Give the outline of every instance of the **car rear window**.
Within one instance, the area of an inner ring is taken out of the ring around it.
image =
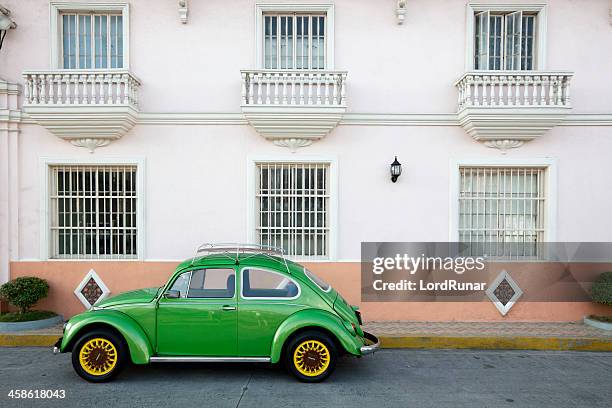
[[[329,292],[331,290],[331,286],[326,282],[307,269],[305,268],[304,267],[304,272],[306,276],[322,290],[325,292]]]

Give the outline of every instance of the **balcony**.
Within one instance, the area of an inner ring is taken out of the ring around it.
[[[137,92],[141,82],[127,70],[47,70],[45,71],[27,71],[23,73],[25,81],[25,96],[23,109],[32,119],[55,135],[70,142],[74,145],[87,148],[91,151],[123,136],[135,125],[138,113]]]
[[[321,139],[337,126],[346,110],[346,72],[341,71],[271,70],[242,70],[242,111],[245,117],[258,133],[279,146],[287,147],[294,151],[299,147],[309,146],[313,141]]]
[[[460,124],[470,136],[488,146],[504,150],[521,146],[525,142],[540,137],[548,130],[562,122],[571,109],[570,98],[570,80],[574,74],[565,72],[525,71],[474,71],[465,73],[455,84],[458,90],[458,118]]]

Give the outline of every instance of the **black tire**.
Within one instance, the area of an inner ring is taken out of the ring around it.
[[[76,342],[72,350],[72,364],[77,374],[84,379],[90,382],[99,383],[109,381],[116,377],[128,361],[129,357],[128,349],[123,338],[109,330],[99,329],[83,334]],[[82,349],[85,357],[82,363],[80,358]],[[87,350],[83,350],[85,346]],[[102,357],[101,361],[98,360]]]
[[[285,366],[291,374],[300,381],[308,383],[314,383],[323,381],[330,376],[335,369],[338,357],[338,353],[337,348],[333,340],[327,334],[317,331],[307,331],[294,336],[289,342],[285,350],[284,359]],[[296,353],[297,348],[300,348],[300,352]]]

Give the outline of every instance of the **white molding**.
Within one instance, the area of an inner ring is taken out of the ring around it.
[[[546,70],[547,46],[547,4],[543,2],[517,2],[513,1],[500,3],[489,1],[471,1],[466,6],[466,25],[465,30],[466,34],[465,45],[465,71],[470,71],[474,70],[474,35],[475,13],[487,10],[498,12],[509,11],[524,11],[537,13],[537,17],[536,26],[537,30],[536,39],[536,70]]]
[[[96,304],[109,296],[111,292],[110,290],[99,276],[94,269],[90,269],[89,271],[79,284],[73,293],[85,307],[86,309],[90,309]],[[102,291],[101,295],[93,305],[91,305],[81,292],[87,283],[92,277],[98,285]]]
[[[460,126],[456,113],[345,113],[338,125],[343,126],[448,126],[452,127]],[[136,124],[146,126],[157,125],[161,126],[168,125],[199,126],[216,125],[249,125],[241,112],[222,112],[218,113],[206,112],[139,112],[136,118]],[[563,120],[556,126],[598,126],[607,127],[612,126],[612,113],[568,113]],[[18,111],[11,111],[11,121],[23,124],[36,124],[37,122],[26,113]]]
[[[256,243],[255,222],[256,216],[255,177],[257,163],[275,162],[280,163],[291,163],[302,162],[307,163],[316,162],[329,164],[330,190],[330,203],[329,256],[323,259],[319,258],[299,257],[288,257],[292,260],[302,262],[336,262],[337,257],[338,239],[339,235],[338,226],[338,204],[339,200],[338,196],[339,192],[338,175],[338,161],[336,156],[330,155],[319,155],[281,154],[277,155],[248,155],[246,163],[246,178],[246,242]]]
[[[59,19],[60,12],[65,11],[121,11],[123,18],[123,57],[124,65],[123,69],[129,69],[130,65],[130,46],[129,28],[131,24],[129,2],[124,0],[111,1],[61,1],[51,0],[49,6],[49,24],[50,30],[49,34],[50,48],[50,63],[49,67],[53,69],[62,69],[61,58],[61,37]]]
[[[558,194],[557,165],[557,160],[551,157],[533,158],[510,158],[503,155],[499,157],[457,158],[450,161],[449,216],[449,242],[458,242],[459,216],[459,193],[460,177],[459,170],[461,166],[513,167],[532,167],[537,166],[546,168],[546,180],[545,184],[546,192],[546,200],[544,224],[545,233],[544,238],[545,242],[555,242],[557,238],[557,228],[558,216],[557,212]]]
[[[255,67],[258,69],[263,69],[263,14],[267,12],[283,12],[287,13],[296,12],[317,12],[326,13],[326,70],[334,70],[334,4],[330,3],[255,3],[255,33],[254,37],[255,41]]]
[[[141,261],[145,259],[146,243],[146,194],[145,184],[146,180],[146,161],[144,157],[131,157],[93,156],[62,156],[40,157],[39,161],[40,193],[39,202],[40,234],[40,260],[97,262],[103,259],[89,258],[57,259],[50,258],[49,237],[50,233],[49,218],[49,191],[50,177],[49,166],[58,165],[134,165],[137,169],[137,257],[133,259],[106,259],[113,261]]]

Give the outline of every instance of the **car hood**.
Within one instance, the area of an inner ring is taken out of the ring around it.
[[[147,288],[130,291],[119,294],[103,300],[94,306],[103,308],[108,307],[127,304],[142,303],[147,303],[152,301],[156,296],[160,289],[161,288],[156,287],[152,288]]]

